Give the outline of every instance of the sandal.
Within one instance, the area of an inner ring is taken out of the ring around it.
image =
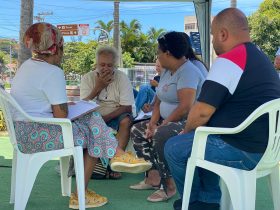
[[[109,165],[107,167],[106,178],[109,179],[114,179],[112,180],[120,179],[122,176],[123,175],[119,172],[113,171]]]
[[[147,199],[148,201],[153,202],[157,202],[166,201],[176,195],[176,190],[173,194],[169,195],[166,194],[163,189],[160,189],[156,191],[150,195]]]
[[[111,179],[115,180],[120,179],[122,178],[122,174],[119,172],[111,171],[107,171],[106,177],[107,179]]]
[[[145,180],[142,181],[136,184],[132,185],[129,187],[130,189],[139,190],[148,190],[155,189],[153,190],[159,189],[159,185],[157,186],[155,186],[145,183]]]

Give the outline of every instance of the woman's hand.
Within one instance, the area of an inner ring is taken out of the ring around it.
[[[154,87],[157,87],[158,86],[158,82],[155,80],[150,80],[150,85]]]
[[[153,110],[153,106],[151,104],[145,103],[142,108],[143,112],[146,113],[147,113]]]
[[[156,124],[149,122],[148,124],[147,122],[146,137],[147,139],[151,139],[154,135],[155,132],[158,126]]]
[[[163,120],[160,126],[163,126],[168,124],[170,122],[167,120]]]

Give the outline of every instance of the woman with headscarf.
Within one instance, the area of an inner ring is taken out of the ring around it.
[[[179,134],[184,127],[186,118],[189,111],[199,94],[205,77],[195,65],[190,61],[189,50],[190,46],[185,37],[181,32],[170,32],[158,38],[158,58],[160,63],[164,69],[161,73],[161,77],[157,89],[153,112],[150,120],[137,123],[132,128],[131,136],[137,156],[150,161],[153,165],[152,169],[147,172],[144,180],[137,184],[130,186],[131,189],[142,190],[147,189],[159,189],[148,197],[147,200],[154,202],[164,201],[170,198],[176,194],[175,185],[170,173],[163,153],[165,142],[171,137]],[[164,188],[159,188],[161,185]]]
[[[63,55],[63,38],[59,30],[53,25],[46,23],[36,23],[29,27],[24,36],[24,44],[33,51],[33,57],[24,62],[19,69],[14,77],[11,90],[11,94],[19,104],[29,115],[39,117],[45,117],[66,118],[68,114],[68,108],[66,92],[66,84],[63,71],[60,67]],[[82,146],[84,149],[84,163],[86,208],[96,207],[101,206],[107,203],[107,198],[97,194],[91,190],[87,189],[89,180],[98,157],[112,158],[111,162],[122,165],[124,171],[129,172],[142,171],[144,171],[150,167],[146,161],[136,158],[130,154],[125,152],[118,147],[118,143],[113,134],[111,129],[107,127],[100,114],[95,112],[91,112],[80,117],[72,122],[74,142],[75,146]],[[62,134],[60,126],[26,122],[21,119],[21,116],[16,116],[17,121],[15,125],[17,142],[21,151],[25,153],[42,152],[48,150],[52,150],[59,149],[64,147],[60,140]],[[75,209],[79,209],[77,193],[72,193],[70,198],[69,207]]]

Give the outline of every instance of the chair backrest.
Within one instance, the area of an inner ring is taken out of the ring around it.
[[[11,95],[4,90],[5,89],[0,88],[0,109],[2,110],[4,117],[7,129],[9,134],[10,140],[14,148],[15,149],[19,152],[20,152],[17,145],[15,132],[13,116],[15,113],[15,112],[19,113],[27,120],[31,117],[27,115],[27,113],[22,110],[22,109]]]
[[[257,171],[261,171],[266,170],[273,167],[277,165],[280,160],[280,115],[280,99],[275,99],[264,104],[255,110],[241,125],[245,123],[245,124],[249,123],[249,124],[255,120],[259,117],[265,114],[268,114],[269,118],[269,133],[268,144],[265,153],[256,167]]]

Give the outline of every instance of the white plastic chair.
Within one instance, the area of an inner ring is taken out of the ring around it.
[[[26,206],[29,197],[37,175],[44,163],[54,158],[60,157],[61,180],[62,196],[70,196],[71,192],[71,176],[69,179],[67,175],[70,156],[73,155],[74,159],[76,175],[76,179],[79,201],[79,208],[83,210],[85,209],[84,171],[83,154],[82,147],[74,147],[71,121],[67,119],[55,118],[44,118],[32,117],[25,113],[13,98],[6,92],[0,88],[0,108],[3,112],[10,139],[14,149],[13,154],[12,173],[11,188],[10,203],[14,203],[14,210],[24,210]],[[12,118],[14,110],[21,114],[28,122],[37,122],[57,125],[61,126],[62,130],[64,147],[63,149],[28,154],[22,153],[18,148],[15,134],[13,118]]]
[[[280,188],[279,177],[280,143],[280,122],[279,117],[280,113],[280,99],[276,99],[262,105],[258,108],[243,122],[238,127],[232,128],[200,127],[196,129],[195,134],[192,152],[187,164],[183,198],[182,210],[187,210],[188,208],[195,167],[200,167],[218,174],[221,178],[222,188],[221,186],[222,191],[221,210],[228,210],[233,208],[235,210],[255,210],[256,186],[256,180],[261,177],[268,176],[270,181],[272,196],[275,210],[280,210]],[[268,145],[264,154],[260,161],[254,169],[250,171],[242,170],[225,166],[205,160],[204,158],[206,146],[207,136],[211,134],[232,134],[239,133],[251,124],[255,120],[262,115],[267,113],[269,116],[269,136]]]

